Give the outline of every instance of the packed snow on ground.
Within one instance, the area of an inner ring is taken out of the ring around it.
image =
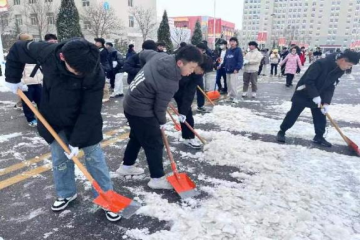
[[[329,113],[331,116],[335,121],[342,121],[352,123],[360,123],[360,117],[359,119],[360,109],[360,105],[352,104],[334,104],[330,106],[330,111]],[[285,115],[290,109],[292,104],[290,101],[286,101],[279,105],[272,105],[268,107],[268,109]],[[311,113],[310,109],[306,109],[302,114],[302,115],[307,117],[311,117]]]
[[[206,124],[211,123],[217,125],[221,130],[253,133],[274,135],[274,138],[280,129],[280,126],[283,121],[260,116],[253,110],[245,108],[236,108],[229,106],[215,106],[211,113],[203,115],[195,115],[195,122],[198,124]],[[300,121],[297,121],[293,127],[286,133],[288,137],[293,137],[311,140],[315,136],[313,124]],[[344,144],[344,141],[338,133],[333,127],[329,126],[325,135],[326,139],[333,143],[340,144]],[[355,142],[360,143],[360,128],[343,127],[342,129],[347,136]]]
[[[203,153],[188,155],[192,161],[200,161],[215,166],[222,165],[236,167],[237,171],[227,173],[235,180],[229,181],[213,178],[200,173],[195,180],[202,180],[208,184],[197,185],[200,190],[209,194],[208,198],[200,200],[191,199],[177,203],[171,203],[157,194],[144,191],[140,188],[133,190],[146,205],[139,210],[138,214],[154,217],[172,223],[169,231],[163,230],[150,234],[148,229],[144,228],[131,229],[126,232],[127,237],[146,240],[179,239],[225,239],[250,240],[280,239],[339,240],[360,240],[359,212],[360,204],[360,162],[358,158],[292,145],[282,145],[255,140],[251,140],[246,137],[233,135],[227,132],[210,132],[200,131],[208,141]]]
[[[10,140],[11,139],[22,135],[23,134],[19,132],[17,133],[13,133],[5,135],[1,135],[0,138],[0,143],[2,143]]]

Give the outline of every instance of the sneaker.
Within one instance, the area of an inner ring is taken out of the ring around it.
[[[201,148],[202,145],[201,144],[198,140],[194,138],[195,139],[184,139],[183,142],[184,144],[193,148],[197,149]]]
[[[227,93],[228,92],[224,90],[220,90],[220,94],[222,95],[226,95]]]
[[[290,87],[290,85],[288,84],[285,85],[286,87]]]
[[[232,103],[236,104],[239,103],[239,100],[234,98],[233,100],[232,98]]]
[[[68,205],[71,202],[77,198],[77,194],[76,194],[71,197],[65,198],[57,198],[51,207],[52,211],[56,212],[64,210]]]
[[[277,141],[283,143],[285,143],[286,139],[285,134],[285,132],[281,131],[279,131],[277,135]]]
[[[37,127],[37,120],[35,119],[27,124],[31,127]]]
[[[247,92],[244,92],[242,95],[243,98],[246,98],[247,96]]]
[[[198,112],[207,113],[210,111],[208,110],[203,106],[202,107],[198,107],[197,110]]]
[[[123,176],[134,175],[140,175],[144,173],[144,169],[137,167],[135,167],[135,165],[130,166],[122,165],[121,165],[119,169],[116,171],[119,175]]]
[[[17,102],[14,106],[14,109],[18,110],[22,110],[22,102],[21,101]]]
[[[256,98],[256,94],[257,96],[256,92],[253,92],[252,94],[252,98]]]
[[[164,189],[169,190],[173,189],[172,185],[170,184],[166,178],[166,176],[164,176],[160,178],[150,178],[152,179],[148,182],[148,186],[153,189]]]
[[[112,93],[110,96],[110,98],[114,98],[123,97],[124,95],[125,94],[120,94]]]
[[[332,144],[327,141],[322,137],[315,136],[313,140],[313,142],[322,146],[327,147],[332,147]]]
[[[120,220],[121,219],[121,215],[118,214],[113,212],[108,211],[104,209],[106,217],[109,220],[107,221],[115,222]]]

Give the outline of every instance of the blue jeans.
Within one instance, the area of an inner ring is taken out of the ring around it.
[[[197,104],[198,108],[200,108],[204,106],[205,102],[205,98],[202,92],[201,92],[198,88],[196,93],[197,95]],[[199,85],[198,85],[201,89],[205,91],[204,88],[204,81],[203,79]]]
[[[65,198],[71,197],[76,194],[76,188],[74,166],[74,162],[68,159],[64,153],[64,151],[58,143],[54,139],[54,142],[50,144],[51,150],[52,159],[53,167],[53,175],[56,192],[58,197]],[[100,186],[104,192],[113,189],[108,168],[105,159],[105,158],[99,143],[82,149],[85,154],[85,164],[87,169],[91,175]],[[64,132],[62,131],[58,134],[67,146],[69,144]],[[99,195],[93,188],[92,190],[95,198]]]

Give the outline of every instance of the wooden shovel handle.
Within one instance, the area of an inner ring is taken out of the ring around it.
[[[164,129],[161,129],[162,136],[164,144],[165,145],[167,154],[171,163],[171,167],[175,175],[177,175],[178,174],[177,167],[172,154],[170,148],[170,144],[169,146],[168,140],[165,133]]]
[[[326,115],[330,122],[333,126],[338,132],[347,144],[349,144],[349,140],[348,139],[343,133],[337,124],[327,112]]]
[[[71,152],[67,145],[65,144],[59,136],[49,124],[46,120],[41,114],[33,105],[24,93],[19,89],[18,88],[17,93],[20,97],[32,111],[35,115],[50,133],[63,149],[63,150],[69,154]],[[74,162],[83,173],[93,186],[94,179],[93,178],[84,166],[78,159],[75,155],[72,159]]]
[[[174,119],[172,115],[169,111],[168,109],[167,112],[170,117],[175,125],[179,125],[178,124],[175,119]]]
[[[198,138],[203,144],[206,144],[206,141],[193,129],[187,121],[184,122],[184,123]],[[170,103],[169,102],[169,106],[178,116],[180,115],[174,106]]]
[[[198,90],[202,93],[209,102],[214,106],[216,105],[213,103],[213,102],[201,88],[201,87],[197,85]]]

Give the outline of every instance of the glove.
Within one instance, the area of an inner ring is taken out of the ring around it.
[[[116,68],[118,64],[118,62],[116,61],[112,61],[112,64],[113,68]]]
[[[23,92],[27,92],[28,90],[28,86],[26,85],[22,85],[21,91],[22,89]]]
[[[249,63],[249,61],[245,59],[243,63],[245,65]]]
[[[178,116],[179,122],[184,123],[186,120],[186,116],[181,114]]]
[[[326,104],[324,104],[321,110],[321,111],[325,116],[328,112],[329,114],[330,106],[331,105]]]
[[[160,124],[160,129],[163,130],[165,130],[165,124],[161,125]]]
[[[313,102],[318,105],[318,108],[322,107],[321,106],[321,97],[319,96],[314,98],[313,97]]]
[[[5,86],[11,90],[11,92],[14,92],[12,93],[17,94],[17,90],[20,89],[22,89],[23,84],[21,82],[17,83],[13,83],[5,82]]]
[[[74,147],[70,145],[69,144],[70,153],[71,154],[69,154],[65,152],[64,153],[68,159],[72,159],[75,155],[75,158],[79,153],[79,149],[78,147]]]

